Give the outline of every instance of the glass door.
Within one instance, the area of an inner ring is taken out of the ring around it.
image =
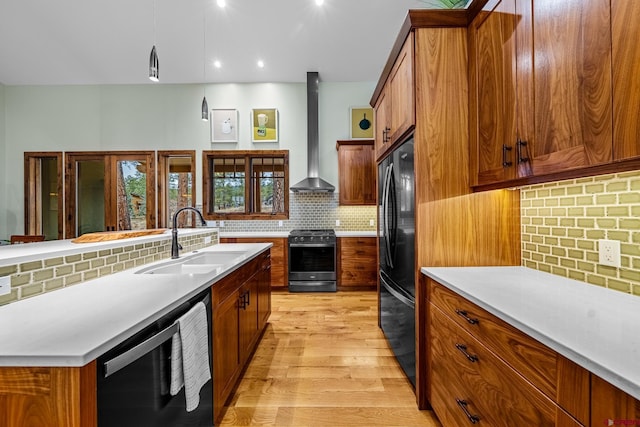
[[[25,235],[44,235],[46,240],[55,240],[63,238],[63,193],[62,176],[63,172],[62,153],[58,152],[26,152],[24,156],[25,194]]]
[[[106,153],[67,153],[67,173],[69,190],[67,192],[67,238],[73,238],[86,233],[104,231],[137,230],[155,228],[155,195],[154,186],[155,168],[153,152],[128,152],[104,154]]]

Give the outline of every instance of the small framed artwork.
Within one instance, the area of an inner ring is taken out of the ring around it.
[[[278,110],[274,108],[270,109],[252,109],[251,115],[252,127],[252,142],[278,142]]]
[[[238,110],[234,109],[212,109],[210,118],[211,134],[211,141],[214,143],[225,143],[238,142]]]
[[[374,139],[374,115],[372,107],[362,106],[364,107],[350,107],[350,139]]]

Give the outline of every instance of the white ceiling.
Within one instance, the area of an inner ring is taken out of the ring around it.
[[[377,81],[408,9],[424,8],[429,0],[325,0],[321,8],[312,0],[228,0],[224,10],[217,6],[215,0],[155,0],[155,42],[160,59],[160,83],[244,82],[304,82],[308,71],[318,71],[322,81],[342,82],[357,81]],[[8,85],[111,84],[153,84],[147,79],[149,54],[154,41],[154,0],[0,0],[0,83]],[[262,59],[266,66],[260,70],[256,65],[257,59]],[[222,63],[220,70],[213,67],[214,59]],[[206,56],[203,48],[206,32]]]

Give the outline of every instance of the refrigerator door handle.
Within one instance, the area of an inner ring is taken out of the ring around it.
[[[383,287],[397,299],[404,304],[410,308],[415,309],[415,302],[406,297],[396,290],[380,275],[380,282]]]
[[[389,218],[389,201],[390,192],[391,180],[393,176],[393,162],[387,168],[385,180],[385,190],[383,193],[384,201],[383,199],[384,207],[383,211],[384,215],[384,226],[385,240],[384,238],[385,246],[385,253],[389,267],[394,269],[393,258],[391,252],[391,243],[390,239],[391,235],[391,231],[388,220]]]

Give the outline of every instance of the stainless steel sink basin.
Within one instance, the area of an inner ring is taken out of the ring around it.
[[[187,265],[200,264],[227,264],[234,260],[244,256],[247,252],[236,251],[238,252],[225,251],[227,252],[205,252],[197,253],[193,255],[186,257],[183,263]]]
[[[221,269],[230,264],[235,260],[240,260],[247,253],[242,251],[216,251],[212,252],[203,252],[197,253],[156,265],[154,265],[140,269],[134,274],[159,274],[182,275],[186,274],[197,275],[202,275],[215,273],[215,270]]]
[[[175,263],[167,265],[161,265],[147,268],[138,271],[137,274],[192,274],[196,275],[209,274],[214,272],[214,270],[221,269],[224,267],[220,264],[196,264]]]

